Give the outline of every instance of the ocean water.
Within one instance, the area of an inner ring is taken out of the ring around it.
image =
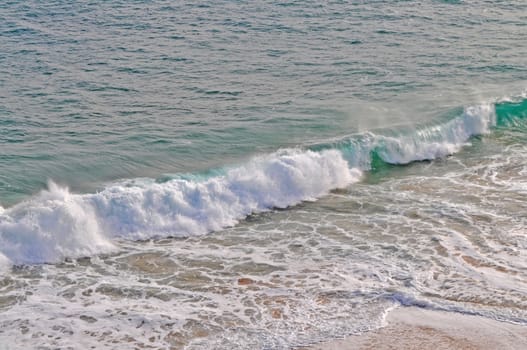
[[[527,3],[523,1],[259,1],[219,1],[203,3],[179,1],[28,1],[14,0],[0,3],[0,348],[95,349],[287,349],[380,328],[392,308],[412,306],[477,315],[527,326]]]

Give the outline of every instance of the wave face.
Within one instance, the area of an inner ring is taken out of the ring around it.
[[[496,126],[496,106],[492,104],[483,104],[466,108],[461,115],[444,123],[420,127],[413,129],[396,132],[392,131],[388,134],[375,134],[371,132],[361,135],[354,135],[333,145],[325,145],[321,147],[335,147],[341,150],[351,165],[366,170],[374,170],[375,166],[371,163],[379,160],[385,163],[396,165],[402,165],[417,161],[431,160],[444,157],[458,152],[462,147],[467,145],[470,137],[490,133],[492,127]]]
[[[199,235],[232,226],[248,215],[274,208],[283,208],[319,198],[333,189],[346,187],[360,179],[363,171],[372,170],[372,163],[377,159],[390,164],[404,164],[443,157],[457,152],[474,136],[489,133],[494,126],[507,126],[526,116],[526,100],[480,105],[466,108],[461,115],[444,123],[388,135],[369,133],[354,136],[333,144],[320,145],[318,150],[289,149],[254,158],[244,165],[222,170],[221,174],[204,179],[190,178],[176,178],[163,183],[142,179],[114,184],[97,193],[89,194],[74,194],[50,181],[49,188],[30,200],[7,209],[0,208],[0,264],[6,265],[6,261],[16,264],[24,264],[62,261],[66,257],[79,257],[115,251],[115,239],[144,240],[152,238]]]

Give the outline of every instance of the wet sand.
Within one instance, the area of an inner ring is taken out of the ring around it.
[[[500,322],[477,316],[473,316],[447,312],[435,311],[413,308],[401,307],[391,312],[386,319],[387,323],[385,327],[378,330],[347,338],[318,344],[301,350],[367,350],[390,349],[421,350],[426,349],[441,350],[445,349],[480,350],[493,350],[498,349],[521,350],[527,349],[527,326],[523,326]]]

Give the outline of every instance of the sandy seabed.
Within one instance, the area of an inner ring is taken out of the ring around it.
[[[436,311],[407,307],[401,307],[390,312],[386,319],[387,323],[385,327],[377,330],[339,340],[324,342],[301,350],[370,350],[387,349],[424,350],[429,349],[433,350],[454,349],[471,350],[475,349],[490,350],[502,349],[513,350],[527,350],[527,326],[518,325],[496,321],[482,317],[449,312]]]

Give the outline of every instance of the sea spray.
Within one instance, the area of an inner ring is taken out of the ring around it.
[[[379,156],[386,162],[392,164],[406,164],[416,161],[431,160],[444,157],[455,153],[465,146],[471,137],[484,134],[488,134],[496,122],[494,107],[492,104],[483,104],[466,108],[462,115],[443,124],[418,129],[414,132],[408,135],[390,136],[379,136],[376,141],[374,148]]]
[[[332,142],[312,145],[311,149],[317,150],[328,149],[338,149],[349,163],[351,167],[355,167],[365,171],[374,170],[371,163],[377,160],[386,163],[396,165],[403,165],[418,161],[431,160],[448,156],[460,151],[462,147],[469,145],[471,137],[490,133],[493,127],[497,125],[496,104],[486,103],[467,107],[458,115],[445,122],[407,127],[396,130],[380,130],[351,135]]]
[[[96,209],[100,217],[104,219],[105,228],[115,236],[133,239],[144,239],[163,236],[184,236],[202,234],[236,224],[239,220],[252,213],[267,210],[274,207],[281,208],[297,204],[304,200],[313,200],[335,188],[344,187],[359,179],[360,171],[351,169],[338,151],[332,150],[319,153],[310,151],[294,150],[285,150],[272,154],[255,158],[244,165],[228,170],[224,176],[216,176],[203,181],[176,179],[160,184],[155,183],[146,185],[135,184],[129,187],[124,184],[112,186],[95,195],[85,197]]]
[[[251,213],[264,211],[273,208],[284,208],[306,200],[313,200],[328,193],[331,189],[345,187],[360,178],[361,172],[356,169],[350,169],[340,152],[333,150],[319,152],[296,150],[284,150],[273,154],[254,158],[245,165],[228,170],[224,176],[216,176],[203,181],[176,179],[161,184],[151,183],[130,185],[126,183],[112,185],[99,193],[91,194],[72,194],[67,189],[50,182],[49,188],[31,200],[12,207],[0,214],[0,240],[1,252],[15,264],[51,262],[57,262],[67,257],[82,257],[112,251],[114,238],[140,240],[158,237],[199,235],[233,225]]]
[[[23,202],[0,213],[0,240],[1,252],[15,264],[51,262],[58,262],[67,257],[74,257],[87,256],[112,251],[114,246],[101,230],[93,207],[88,204],[83,196],[72,194],[66,189],[49,182],[48,189],[29,201]]]

